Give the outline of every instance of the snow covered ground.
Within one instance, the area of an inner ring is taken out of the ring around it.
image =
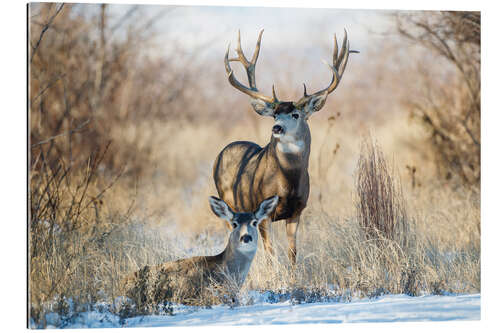
[[[252,305],[236,307],[231,309],[227,306],[215,306],[210,309],[195,309],[191,307],[178,307],[175,311],[176,315],[170,316],[161,316],[157,315],[136,317],[130,318],[120,321],[118,317],[108,312],[99,312],[95,311],[82,314],[63,326],[64,328],[105,327],[150,327],[173,326],[224,325],[296,324],[329,323],[382,322],[419,321],[480,320],[480,293],[471,295],[445,296],[430,296],[412,297],[405,295],[387,295],[372,299],[363,299],[350,302],[337,302],[315,303],[293,305],[288,301],[280,303],[272,303],[259,301]]]

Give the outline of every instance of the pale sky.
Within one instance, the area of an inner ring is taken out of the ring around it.
[[[322,63],[323,59],[331,63],[334,33],[336,33],[340,47],[343,36],[343,29],[347,29],[350,42],[350,48],[361,51],[361,55],[354,55],[361,61],[363,57],[368,57],[367,50],[369,46],[376,47],[391,37],[383,34],[389,30],[393,23],[390,12],[385,10],[362,10],[252,7],[176,6],[141,5],[136,17],[141,22],[163,11],[168,11],[156,23],[157,40],[160,45],[158,50],[159,56],[168,55],[175,57],[179,52],[172,40],[179,42],[187,52],[198,53],[195,58],[200,63],[210,66],[220,66],[220,76],[224,75],[223,58],[229,42],[231,42],[231,56],[234,56],[238,29],[241,29],[242,46],[246,56],[251,58],[260,29],[264,29],[261,49],[257,71],[259,86],[269,90],[273,83],[284,85],[293,80],[293,86],[300,90],[303,83],[319,82],[318,86],[330,80],[330,72]],[[110,12],[120,17],[129,9],[131,5],[111,5]],[[243,78],[240,66],[234,65],[237,77]]]
[[[250,53],[255,45],[256,40],[259,30],[264,28],[263,48],[283,49],[292,52],[302,49],[319,48],[318,44],[323,45],[332,39],[335,32],[340,40],[343,34],[343,29],[347,28],[352,49],[361,49],[380,38],[368,31],[382,32],[386,31],[393,21],[387,16],[390,11],[376,10],[353,10],[286,8],[243,7],[187,6],[154,6],[140,5],[145,16],[150,17],[163,10],[170,9],[156,24],[158,32],[175,38],[188,47],[210,44],[205,47],[206,52],[213,54],[210,49],[219,50],[223,53],[229,42],[234,46],[236,42],[237,30],[241,29],[243,49]],[[131,7],[127,5],[112,5],[112,13],[123,14]]]

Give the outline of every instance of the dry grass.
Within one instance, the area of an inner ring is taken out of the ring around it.
[[[359,182],[357,190],[359,194],[352,199],[351,206],[358,205],[358,213],[345,215],[329,214],[319,205],[307,208],[299,232],[298,262],[296,275],[292,274],[284,253],[286,244],[284,226],[276,222],[273,235],[278,244],[280,256],[270,266],[265,264],[269,259],[264,251],[259,250],[246,288],[287,292],[292,296],[297,288],[327,297],[337,297],[348,299],[353,296],[370,297],[386,293],[405,293],[410,295],[475,292],[480,292],[480,257],[479,198],[477,193],[472,194],[466,190],[453,190],[448,187],[431,186],[425,190],[418,189],[410,192],[408,204],[402,199],[402,188],[390,184],[398,182],[386,171],[381,151],[372,144],[364,142],[357,176],[364,182]],[[371,200],[373,206],[360,205],[360,201],[371,201],[366,195],[376,195]],[[373,185],[378,180],[378,193],[373,193],[368,185]]]
[[[311,170],[311,197],[299,228],[297,272],[293,274],[287,258],[284,223],[274,223],[272,235],[277,256],[270,267],[266,253],[260,245],[242,294],[249,290],[272,291],[276,300],[292,297],[298,301],[309,301],[321,299],[349,299],[354,296],[371,296],[383,293],[407,293],[411,294],[480,291],[480,230],[479,193],[451,184],[430,181],[424,177],[419,178],[420,185],[412,190],[410,177],[403,178],[407,201],[407,216],[411,217],[414,242],[413,247],[402,250],[399,242],[387,237],[381,247],[378,241],[366,239],[364,231],[360,226],[355,209],[357,201],[354,173],[340,172],[339,164],[356,165],[359,156],[350,153],[349,145],[360,146],[361,142],[350,142],[341,128],[333,134],[328,126],[313,121],[312,125],[315,137],[326,135],[332,138],[324,145],[313,145],[311,160],[318,158],[319,151],[338,144],[342,147],[321,162],[332,167]],[[154,264],[194,255],[212,255],[223,250],[228,232],[224,222],[217,219],[209,210],[207,196],[215,193],[210,172],[211,159],[226,142],[243,138],[244,126],[235,128],[208,147],[201,147],[196,140],[187,140],[183,138],[211,136],[217,129],[217,124],[203,126],[193,126],[168,132],[169,139],[182,138],[190,153],[186,155],[183,147],[176,145],[167,150],[170,157],[158,167],[172,177],[171,182],[159,175],[150,182],[142,181],[136,192],[125,188],[113,188],[102,196],[103,206],[114,205],[120,206],[103,218],[109,222],[98,225],[89,207],[89,225],[97,224],[103,234],[113,228],[104,243],[97,243],[83,233],[64,234],[62,238],[69,244],[91,244],[90,248],[78,247],[70,251],[51,243],[50,261],[40,261],[39,265],[46,267],[49,262],[61,273],[47,272],[42,275],[32,274],[31,290],[44,294],[48,283],[59,285],[52,295],[64,295],[75,300],[75,290],[81,291],[82,303],[99,300],[110,302],[124,291],[120,282],[124,276],[148,264]],[[63,263],[68,260],[67,253],[74,253],[73,266],[79,268],[76,279],[58,280],[56,276],[67,274]],[[135,202],[133,215],[126,219],[122,216],[127,203]],[[409,162],[404,158],[393,162],[402,168]],[[55,298],[32,299],[34,304],[48,302]],[[124,317],[138,313],[130,309],[120,312]],[[389,146],[397,152],[405,146]],[[155,308],[158,313],[169,313],[163,308]],[[261,124],[260,130],[265,133],[267,124]],[[43,240],[46,233],[35,233]],[[184,162],[177,166],[172,160]],[[326,179],[327,187],[319,179]],[[401,132],[406,130],[401,121]],[[340,119],[337,127],[343,126]],[[179,172],[184,164],[184,173]]]
[[[30,180],[29,273],[30,316],[34,324],[44,327],[47,312],[58,312],[69,320],[76,313],[97,307],[100,301],[111,305],[124,318],[138,313],[134,305],[116,299],[124,294],[123,278],[142,267],[191,256],[217,254],[224,248],[228,233],[225,224],[210,212],[207,196],[216,194],[211,174],[214,157],[228,142],[248,139],[264,146],[269,139],[273,120],[257,116],[250,108],[247,99],[230,89],[223,74],[199,76],[195,67],[160,58],[149,57],[146,50],[154,50],[154,40],[142,29],[134,30],[132,19],[127,39],[112,38],[110,31],[114,21],[99,24],[107,12],[99,6],[91,19],[75,14],[80,7],[65,5],[42,38],[30,66]],[[271,300],[290,299],[299,302],[376,296],[385,293],[467,293],[480,291],[480,194],[477,187],[464,184],[459,177],[441,177],[436,148],[419,122],[408,120],[408,101],[422,81],[411,79],[420,76],[419,66],[412,66],[411,59],[429,57],[429,53],[410,48],[409,63],[404,63],[389,43],[383,53],[380,49],[366,50],[350,63],[341,86],[329,99],[324,109],[310,119],[312,142],[310,161],[311,193],[299,227],[296,272],[292,271],[286,253],[285,224],[279,221],[271,228],[276,257],[269,258],[261,243],[239,298],[240,303],[251,302],[245,295],[252,290],[270,291]],[[56,13],[58,6],[45,4],[35,7],[39,24],[31,25],[34,46],[45,23]],[[214,286],[213,291],[218,298],[207,298],[207,302],[229,302],[223,294],[235,295],[237,291],[222,292]],[[147,312],[172,314],[170,304],[152,304]],[[216,99],[199,86],[214,86],[224,94],[224,99]],[[298,91],[282,82],[279,96],[298,96]],[[436,78],[446,78],[441,69],[442,62],[426,68]],[[362,145],[362,134],[369,131],[379,146]],[[279,58],[293,67],[305,59]],[[367,229],[377,230],[377,237],[367,237]],[[290,82],[296,82],[294,73],[290,73]],[[199,105],[205,105],[206,113],[200,112]],[[107,75],[99,76],[100,65]]]
[[[412,245],[404,248],[398,240],[390,238],[367,239],[356,213],[356,177],[347,170],[340,172],[339,164],[356,165],[360,155],[348,154],[350,144],[360,146],[361,142],[350,143],[341,129],[334,134],[327,126],[313,121],[314,136],[327,134],[332,137],[331,142],[322,146],[313,144],[312,159],[317,158],[320,150],[338,143],[343,147],[322,162],[332,167],[311,171],[311,197],[298,231],[298,262],[295,274],[291,270],[287,256],[284,222],[273,223],[272,235],[277,256],[270,259],[260,245],[242,294],[249,290],[272,291],[276,300],[292,297],[298,301],[342,298],[347,300],[354,296],[371,296],[383,293],[409,293],[480,292],[480,226],[479,193],[448,183],[442,183],[422,177],[418,178],[420,185],[412,189],[410,176],[402,179],[407,203],[406,215],[410,217]],[[211,178],[210,167],[211,159],[226,142],[241,138],[245,127],[241,126],[217,139],[217,143],[207,147],[200,146],[197,140],[184,140],[184,146],[190,147],[187,156],[181,146],[175,145],[168,150],[171,159],[162,162],[158,167],[175,179],[169,181],[161,175],[149,182],[143,181],[134,192],[125,188],[112,188],[102,196],[103,206],[120,204],[119,208],[100,218],[109,221],[98,225],[89,207],[88,226],[97,225],[103,234],[112,229],[104,243],[95,242],[83,233],[67,233],[62,238],[69,244],[90,244],[92,251],[82,245],[69,252],[58,243],[50,243],[50,259],[61,275],[65,274],[64,266],[68,253],[74,253],[73,265],[79,267],[77,278],[58,282],[55,272],[32,276],[31,290],[44,294],[49,282],[59,286],[52,295],[66,295],[74,299],[76,289],[84,296],[94,295],[81,302],[100,300],[111,302],[116,296],[125,294],[120,281],[128,274],[144,266],[196,255],[214,255],[224,248],[228,233],[224,222],[213,216],[208,207],[208,195],[216,194]],[[194,126],[168,132],[170,139],[209,135],[217,130],[215,124],[202,127]],[[125,220],[126,203],[135,202],[133,214]],[[34,304],[48,302],[55,298],[45,297],[41,299],[32,298]],[[401,168],[409,162],[404,158],[393,162]],[[137,313],[129,309],[121,314],[125,316]],[[171,160],[182,160],[184,164],[176,166]],[[36,233],[44,242],[46,233]],[[405,146],[391,146],[396,152]],[[46,267],[48,261],[41,260],[39,265]],[[267,124],[262,124],[260,131],[265,132]],[[330,185],[321,185],[320,178]],[[178,171],[184,165],[185,173]],[[113,217],[122,217],[119,223]],[[85,290],[80,284],[89,286]]]

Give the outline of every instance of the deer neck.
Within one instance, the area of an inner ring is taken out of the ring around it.
[[[308,167],[311,140],[309,128],[307,126],[301,135],[293,138],[284,138],[278,139],[272,136],[268,148],[270,154],[275,157],[280,166],[284,169],[292,170],[301,169],[307,169]]]
[[[221,267],[225,272],[230,274],[232,278],[234,278],[240,286],[244,281],[247,275],[256,252],[257,251],[244,252],[233,249],[228,243],[228,245],[222,254],[222,262]]]

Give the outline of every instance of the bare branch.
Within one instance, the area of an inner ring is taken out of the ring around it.
[[[90,123],[91,119],[88,119],[82,123],[75,128],[62,133],[56,135],[41,141],[35,144],[32,144],[31,146],[32,148],[40,145],[45,144],[60,137],[67,135],[70,135],[81,130],[89,123]]]
[[[116,29],[120,28],[122,24],[132,16],[137,11],[139,7],[138,5],[134,5],[116,22],[110,29],[111,34],[113,34],[114,33]]]
[[[32,44],[32,48],[30,60],[30,64],[32,63],[33,59],[46,31],[49,29],[53,21],[63,8],[64,7],[64,3],[62,3],[56,11],[54,15],[52,15],[48,21],[43,27],[38,39],[35,45],[33,46]]]
[[[58,75],[46,84],[46,85],[36,96],[31,99],[30,104],[36,103],[35,102],[36,100],[44,94],[46,90],[47,90],[62,78],[67,74],[61,74],[59,75]]]

